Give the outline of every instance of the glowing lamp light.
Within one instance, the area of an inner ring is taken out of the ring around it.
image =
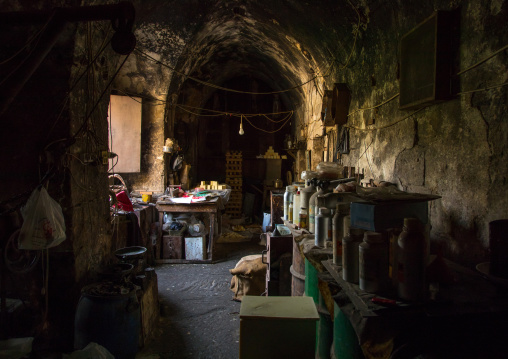
[[[242,120],[243,122],[243,116],[241,116],[241,121],[239,131],[239,135],[244,135],[243,125]]]

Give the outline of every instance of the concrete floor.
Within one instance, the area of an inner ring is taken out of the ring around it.
[[[212,264],[192,264],[160,265],[156,267],[161,313],[159,324],[154,333],[154,338],[137,354],[136,359],[195,358],[238,358],[239,346],[239,314],[241,302],[232,301],[233,293],[230,289],[231,274],[229,272],[244,255],[259,254],[265,248],[257,243],[242,243],[218,244],[216,258],[221,258],[220,262]]]

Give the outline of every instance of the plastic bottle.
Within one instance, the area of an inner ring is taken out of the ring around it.
[[[300,200],[300,191],[296,191],[296,192],[293,197],[293,224],[295,224],[295,226],[299,226],[299,220]]]
[[[315,187],[310,181],[306,181],[307,184],[305,188],[300,191],[300,207],[309,208],[310,199],[315,192],[316,192],[316,188]]]
[[[328,236],[328,230],[330,219],[330,210],[324,207],[320,207],[318,213],[315,217],[315,245],[321,247],[325,247]]]
[[[311,233],[315,233],[315,217],[317,214],[316,206],[317,204],[317,199],[318,195],[320,195],[325,194],[331,192],[328,185],[324,183],[323,188],[319,187],[320,189],[311,196],[309,202],[309,232]]]
[[[398,239],[398,245],[397,260],[398,264],[397,268],[398,296],[402,299],[411,301],[415,301],[424,299],[425,291],[425,284],[426,246],[426,240],[422,224],[418,219],[412,218],[405,218],[403,230]]]
[[[308,218],[307,209],[303,207],[302,207],[299,212],[299,228],[302,229],[307,229],[308,227]]]
[[[350,202],[339,202],[336,206],[336,211],[333,217],[332,222],[332,230],[333,252],[333,263],[337,265],[340,264],[340,258],[342,255],[342,242],[344,230],[343,228],[344,222],[344,217],[349,214],[350,206]]]
[[[375,293],[383,291],[386,287],[388,282],[388,264],[389,266],[388,242],[384,240],[382,233],[367,231],[369,232],[365,232],[363,241],[359,246],[359,288],[370,293]]]
[[[344,224],[347,233],[342,240],[342,252],[343,250],[342,259],[342,271],[343,279],[351,283],[358,283],[359,279],[359,244],[362,242],[365,230],[361,229],[350,227],[350,216],[346,216],[344,219]]]
[[[284,199],[283,203],[284,207],[284,220],[289,220],[289,213],[288,215],[289,203],[291,202],[294,191],[294,187],[292,186],[288,186],[286,187],[286,191],[284,194]]]

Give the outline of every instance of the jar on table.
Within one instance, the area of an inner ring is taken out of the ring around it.
[[[382,292],[386,287],[388,282],[389,260],[389,252],[388,243],[383,237],[381,233],[367,231],[364,235],[363,241],[359,246],[359,284],[361,290],[372,293]]]

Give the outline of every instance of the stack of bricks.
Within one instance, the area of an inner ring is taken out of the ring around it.
[[[241,217],[242,211],[242,151],[228,151],[226,154],[226,183],[231,187],[231,191],[229,200],[226,206],[226,213],[230,215],[232,219]]]

